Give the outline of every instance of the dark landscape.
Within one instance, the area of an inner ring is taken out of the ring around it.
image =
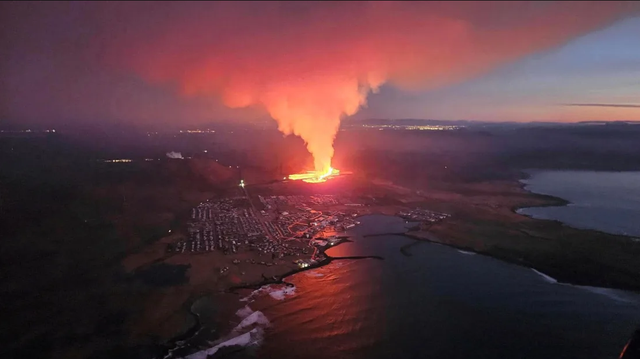
[[[142,140],[125,155],[132,163],[104,163],[114,155],[60,130],[54,134],[22,135],[4,134],[2,140],[2,228],[6,228],[2,246],[7,334],[4,346],[16,355],[43,354],[52,357],[136,357],[152,355],[157,345],[189,329],[193,322],[187,307],[200,296],[227,290],[235,284],[205,273],[218,265],[211,256],[208,264],[171,259],[175,255],[165,252],[165,247],[186,234],[185,223],[191,208],[204,199],[217,198],[237,190],[237,163],[241,163],[245,180],[253,192],[275,191],[269,183],[279,177],[279,167],[294,167],[295,163],[279,162],[275,152],[270,163],[259,149],[254,153],[218,141],[216,135],[183,135],[145,144],[146,133],[137,134]],[[407,234],[413,238],[438,242],[537,269],[561,281],[577,284],[640,290],[640,243],[627,237],[570,228],[558,222],[537,220],[514,213],[515,208],[566,204],[562,199],[528,193],[520,182],[526,169],[591,169],[615,171],[640,170],[639,125],[607,125],[604,146],[593,147],[589,140],[603,129],[595,126],[542,127],[506,124],[496,130],[470,126],[458,131],[373,131],[350,129],[339,133],[337,152],[352,154],[335,159],[338,165],[355,173],[320,187],[279,185],[280,194],[322,191],[326,188],[355,197],[373,197],[373,201],[362,213],[397,213],[400,209],[420,207],[452,215],[448,218]],[[236,128],[257,148],[268,145],[269,136],[277,136],[277,132],[247,126]],[[287,273],[292,267],[270,267],[266,277]],[[191,159],[168,159],[165,154],[177,150]],[[545,141],[543,152],[536,137],[554,138],[554,142]],[[303,145],[296,141],[285,141],[291,150]],[[260,276],[246,279],[247,284],[260,282]],[[194,137],[181,145],[179,136]],[[197,145],[215,149],[205,154]],[[397,142],[402,137],[402,146],[384,147]],[[153,313],[146,310],[153,303]]]

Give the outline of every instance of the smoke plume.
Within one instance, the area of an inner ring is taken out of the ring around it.
[[[176,152],[172,151],[167,153],[166,152],[166,156],[169,158],[174,159],[184,159],[181,153],[182,152]]]
[[[212,3],[103,4],[96,22],[103,31],[96,37],[101,59],[117,69],[132,71],[146,80],[156,84],[174,86],[185,96],[219,97],[230,107],[256,106],[264,108],[277,123],[282,133],[300,136],[313,156],[316,171],[326,172],[333,155],[333,142],[343,117],[356,113],[366,103],[367,95],[385,83],[409,89],[417,88],[426,89],[450,84],[479,75],[501,64],[560,45],[576,37],[599,28],[638,10],[638,4],[629,2],[510,2],[417,3],[388,2]]]

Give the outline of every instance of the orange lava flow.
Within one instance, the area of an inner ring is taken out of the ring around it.
[[[329,179],[339,175],[340,171],[329,166],[329,169],[324,173],[317,171],[307,171],[306,173],[294,174],[288,176],[288,179],[293,180],[301,180],[308,183],[320,183],[325,182]]]

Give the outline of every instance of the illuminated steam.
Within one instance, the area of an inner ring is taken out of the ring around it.
[[[353,115],[365,102],[369,91],[376,90],[379,84],[367,81],[332,79],[327,77],[314,80],[320,82],[316,84],[310,81],[297,86],[285,87],[271,93],[260,100],[270,114],[278,123],[279,130],[285,134],[294,134],[302,138],[314,159],[314,171],[319,174],[327,173],[331,167],[331,160],[334,154],[333,143],[339,128],[341,118],[345,115]],[[311,91],[303,91],[306,86]]]
[[[167,153],[166,152],[166,156],[169,158],[174,159],[184,159],[181,153],[182,152],[176,152],[172,151]]]
[[[333,155],[333,143],[342,117],[352,115],[366,103],[367,95],[385,83],[405,88],[431,88],[449,84],[479,75],[501,64],[560,45],[587,32],[594,30],[638,9],[638,2],[514,2],[462,3],[426,2],[422,3],[388,2],[311,2],[289,3],[225,2],[195,3],[138,3],[123,5],[104,5],[102,12],[105,19],[118,18],[123,30],[115,29],[104,20],[104,27],[110,30],[101,37],[100,48],[109,48],[105,57],[111,66],[133,71],[150,82],[175,86],[187,97],[221,98],[227,106],[236,108],[251,106],[266,110],[284,134],[294,134],[301,137],[314,158],[314,169],[318,175],[329,172]]]

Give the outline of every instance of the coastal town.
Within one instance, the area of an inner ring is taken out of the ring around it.
[[[226,255],[251,252],[255,253],[262,257],[267,256],[272,262],[244,259],[251,264],[274,265],[274,260],[289,259],[303,269],[324,259],[323,249],[341,241],[339,234],[357,225],[356,217],[361,213],[357,210],[363,205],[335,195],[296,195],[294,196],[256,196],[255,200],[248,196],[242,196],[204,201],[192,209],[187,227],[188,236],[176,243],[172,243],[167,246],[167,252],[185,254],[195,254],[218,251]],[[234,259],[233,264],[239,264],[240,259]],[[221,274],[229,267],[221,267]]]
[[[419,208],[411,210],[404,210],[397,213],[397,216],[406,220],[425,223],[434,223],[449,218],[450,214],[445,213],[441,213]]]

